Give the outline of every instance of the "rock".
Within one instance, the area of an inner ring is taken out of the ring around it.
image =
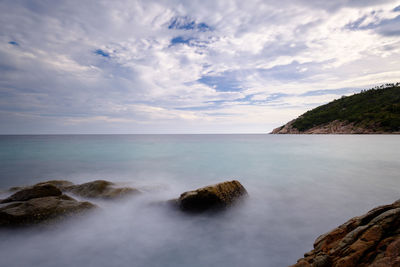
[[[63,191],[65,187],[67,187],[73,185],[73,183],[69,181],[65,180],[48,180],[50,181],[41,182],[34,185],[34,186],[38,186],[46,184],[50,184],[55,186],[59,188],[59,189]],[[15,186],[10,188],[6,191],[10,192],[21,191],[19,190],[26,189],[31,187],[33,186]]]
[[[75,185],[71,182],[66,180],[51,180],[43,182],[42,182],[35,185],[40,185],[49,184],[53,185],[59,188],[60,190],[65,191],[65,187],[66,188],[70,186]]]
[[[79,196],[90,198],[105,198],[110,199],[139,193],[139,190],[128,187],[118,187],[114,184],[107,181],[99,180],[79,185],[75,185],[71,182],[63,180],[53,180],[42,182],[30,187],[21,187],[13,194],[0,202],[0,226],[15,226],[37,224],[63,218],[70,215],[84,212],[96,206],[89,202],[80,202],[62,193],[63,192],[70,192]]]
[[[293,120],[280,127],[274,129],[271,133],[272,134],[298,134],[300,133],[298,129],[293,127],[292,124],[297,120]]]
[[[73,185],[65,187],[64,190],[72,193],[79,196],[89,198],[98,198],[113,199],[140,193],[140,191],[134,188],[128,187],[116,187],[114,183],[107,181],[101,180],[94,181],[78,185]]]
[[[314,249],[304,255],[304,258],[300,259],[293,267],[308,266],[316,267],[319,266],[330,266],[335,267],[358,266],[362,267],[371,266],[400,266],[400,200],[390,205],[381,206],[374,209],[362,216],[356,217],[351,219],[347,222],[328,233],[317,238],[314,244]]]
[[[49,184],[45,184],[41,185],[36,185],[32,187],[28,187],[20,190],[15,193],[9,197],[1,201],[0,203],[5,203],[17,201],[26,201],[31,199],[44,197],[53,196],[58,196],[62,194],[62,193],[56,186]]]
[[[211,209],[216,209],[225,208],[232,205],[240,198],[247,194],[246,189],[238,181],[234,180],[221,183],[214,185],[204,187],[193,191],[189,191],[182,194],[176,202],[180,209],[184,211],[195,212],[200,212]],[[170,203],[174,203],[171,200]]]
[[[313,127],[304,131],[300,131],[292,125],[297,120],[295,119],[280,127],[274,129],[270,134],[383,134],[386,132],[376,130],[373,128],[367,128],[355,125],[356,124],[346,121],[335,120],[331,122]]]
[[[13,202],[7,205],[0,207],[0,226],[5,227],[22,226],[43,223],[62,218],[75,214],[79,214],[94,208],[96,206],[88,202],[80,202],[66,195],[61,195],[57,196],[49,196],[38,198],[33,198],[26,201]]]

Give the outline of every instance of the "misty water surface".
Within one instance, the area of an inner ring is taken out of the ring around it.
[[[144,191],[142,195],[119,201],[95,201],[101,208],[92,214],[51,227],[9,231],[0,231],[0,266],[286,266],[293,263],[311,248],[315,238],[353,217],[361,214],[378,205],[390,203],[400,198],[400,138],[396,136],[282,136],[260,135],[119,135],[115,136],[97,135],[72,136],[0,136],[0,187],[5,189],[11,186],[26,185],[52,179],[66,179],[78,183],[101,179],[127,183]],[[248,190],[250,197],[242,204],[220,214],[189,216],[153,203],[177,197],[184,191],[231,179],[238,179]]]

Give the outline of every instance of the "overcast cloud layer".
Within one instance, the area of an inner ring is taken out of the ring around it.
[[[257,1],[76,1],[25,1],[12,0],[0,2],[0,133],[226,133],[267,132],[314,107],[340,97],[380,84],[400,81],[400,1],[370,1],[362,0],[344,1],[303,0]]]

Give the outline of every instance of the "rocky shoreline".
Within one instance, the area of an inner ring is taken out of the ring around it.
[[[292,267],[349,267],[351,266],[368,267],[400,266],[400,199],[392,204],[378,207],[373,209],[364,215],[350,219],[350,220],[329,232],[317,238],[314,243],[314,248],[312,251],[305,253],[304,258],[299,259]]]
[[[299,131],[297,128],[293,127],[293,123],[297,120],[293,120],[282,126],[274,129],[270,134],[400,134],[399,132],[387,132],[378,130],[371,128],[365,128],[358,126],[353,123],[346,122],[338,120],[336,120],[326,124],[316,126],[305,131]]]
[[[373,209],[364,215],[353,218],[328,233],[322,235],[315,240],[314,249],[304,254],[304,258],[299,259],[292,267],[329,267],[370,266],[374,267],[387,266],[400,266],[400,199],[392,204],[378,207]],[[71,217],[82,216],[90,211],[94,210],[99,207],[89,201],[94,199],[113,200],[143,194],[140,190],[130,187],[122,187],[109,181],[99,180],[77,185],[65,180],[52,180],[25,187],[14,187],[9,190],[10,196],[0,201],[0,228],[23,227],[38,225],[48,225]],[[182,193],[178,198],[161,202],[172,208],[189,214],[207,212],[218,212],[236,204],[245,198],[248,194],[245,188],[236,179],[200,188],[195,190]],[[66,194],[78,197],[84,201],[77,200]]]
[[[79,201],[66,194],[70,194],[88,199],[92,198],[111,199],[115,199],[140,193],[137,189],[126,187],[118,187],[114,184],[110,182],[102,180],[97,180],[92,182],[76,185],[68,181],[62,180],[52,180],[25,187],[14,187],[9,189],[9,192],[15,192],[8,197],[0,201],[0,227],[14,227],[45,224],[78,215],[82,215],[90,210],[94,210],[98,206],[88,201]]]

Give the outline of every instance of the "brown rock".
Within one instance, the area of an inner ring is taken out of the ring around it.
[[[313,127],[304,131],[300,131],[292,125],[298,119],[295,119],[282,126],[275,129],[270,134],[383,134],[387,132],[376,130],[380,128],[378,126],[374,127],[369,127],[369,128],[357,125],[351,122],[347,121],[335,120],[331,122]],[[394,134],[397,132],[391,132]]]
[[[72,186],[73,184],[72,182],[65,180],[50,180],[48,181],[42,182],[35,185],[40,185],[49,184],[53,185],[57,187],[61,190],[64,191],[66,187]]]
[[[204,187],[196,190],[183,193],[177,201],[178,205],[182,211],[186,211],[195,212],[199,212],[211,209],[225,208],[233,204],[240,198],[247,194],[246,189],[238,181],[234,180],[221,183],[214,185]]]
[[[118,187],[113,183],[108,181],[101,180],[94,181],[78,185],[74,185],[65,187],[64,190],[72,193],[79,196],[89,198],[98,198],[113,199],[140,193],[140,191],[134,188],[128,187]]]
[[[387,266],[400,266],[400,201],[396,201],[395,203],[375,208],[363,216],[356,217],[328,233],[318,237],[314,244],[314,250],[305,253],[305,257],[299,260],[294,266],[298,267],[303,266],[329,266],[342,267],[359,266],[363,267],[370,266],[376,267]]]
[[[73,214],[78,214],[91,209],[96,206],[88,202],[79,202],[69,196],[63,195],[58,196],[52,196],[37,198],[33,198],[29,200],[20,202],[13,202],[0,208],[0,227],[8,227],[29,225],[42,223],[57,219],[60,219]]]
[[[37,185],[32,187],[28,187],[20,190],[15,193],[9,197],[1,201],[0,203],[5,203],[17,201],[26,201],[31,199],[44,197],[53,196],[58,196],[62,194],[62,193],[56,186],[49,184],[45,184],[41,185]]]
[[[331,265],[331,260],[329,256],[325,254],[321,254],[323,255],[319,255],[314,258],[313,265],[315,267],[330,267]]]

